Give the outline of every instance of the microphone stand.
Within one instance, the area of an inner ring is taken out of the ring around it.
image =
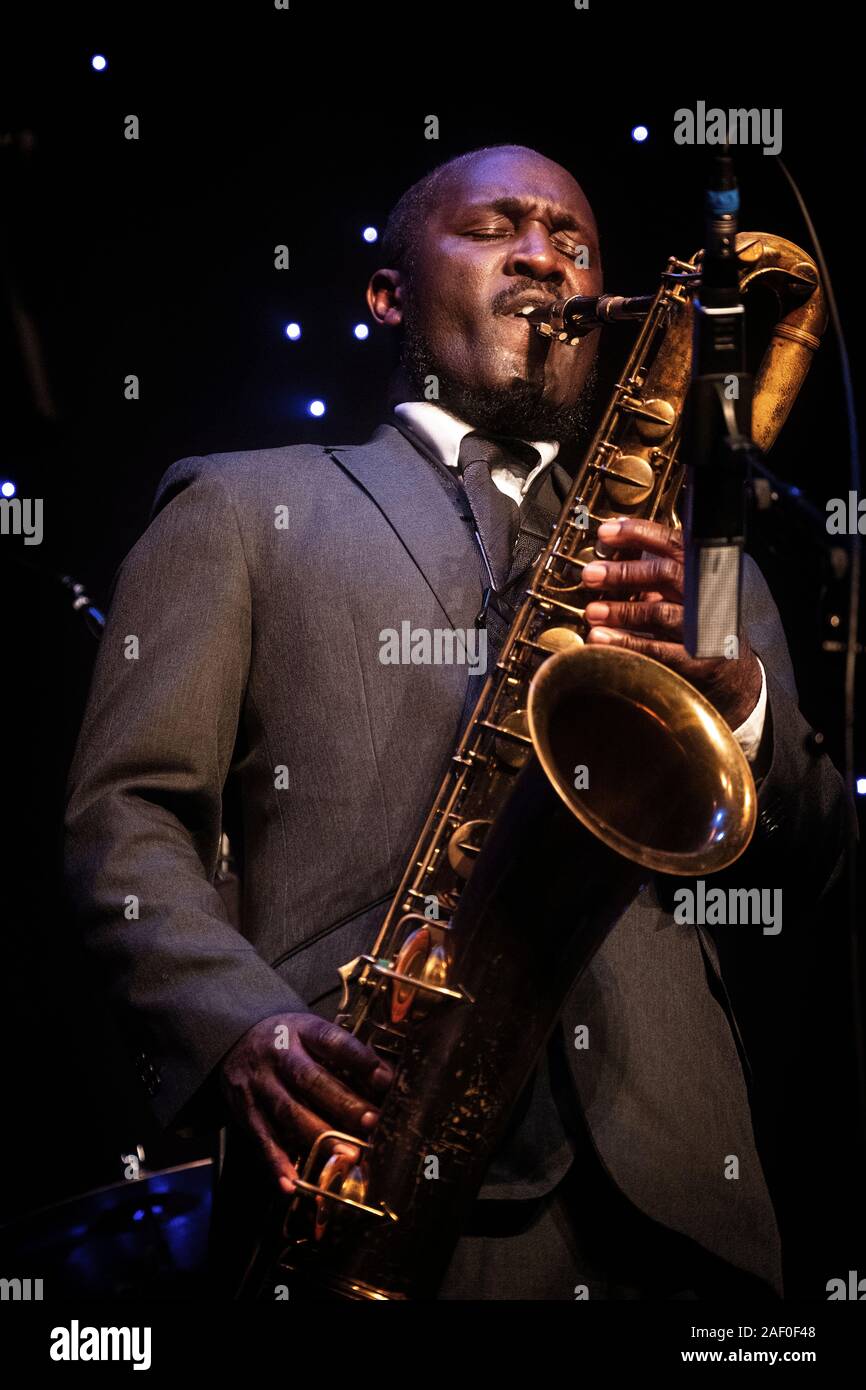
[[[746,484],[752,467],[758,464],[761,455],[751,437],[753,378],[746,370],[745,313],[741,300],[736,249],[738,193],[728,146],[715,157],[712,182],[706,196],[707,234],[700,283],[694,302],[693,378],[685,402],[683,444],[688,471],[685,517],[685,574],[684,645],[691,656],[701,658],[737,657],[742,563],[746,516]]]

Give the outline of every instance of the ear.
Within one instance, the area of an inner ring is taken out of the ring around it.
[[[381,269],[374,272],[367,287],[366,298],[371,314],[378,323],[396,328],[402,321],[403,278],[400,271],[391,269]]]

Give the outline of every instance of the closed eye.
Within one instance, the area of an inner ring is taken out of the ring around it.
[[[464,234],[471,239],[480,240],[500,239],[514,234],[510,229],[498,228],[500,229],[471,230]],[[552,247],[560,253],[572,260],[578,253],[580,247],[561,237],[555,236],[551,238]]]
[[[559,252],[571,258],[576,256],[580,248],[577,244],[573,244],[569,241],[561,238],[558,239],[554,237],[550,241]]]

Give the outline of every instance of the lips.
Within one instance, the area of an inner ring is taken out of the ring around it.
[[[552,298],[535,295],[524,294],[515,298],[506,310],[502,311],[502,316],[509,317],[523,317],[537,308],[543,307],[553,302]]]

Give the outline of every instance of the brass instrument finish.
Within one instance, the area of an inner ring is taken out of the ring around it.
[[[338,1021],[390,1060],[397,1072],[372,1138],[358,1143],[358,1162],[333,1157],[327,1143],[318,1143],[303,1169],[303,1180],[254,1276],[258,1289],[286,1281],[302,1297],[390,1300],[433,1296],[512,1107],[552,1029],[570,987],[613,924],[653,872],[692,876],[711,874],[733,863],[749,843],[756,819],[756,792],[747,761],[721,715],[687,681],[644,655],[585,645],[584,607],[600,593],[582,588],[581,570],[593,557],[611,555],[595,541],[598,524],[611,516],[638,515],[674,525],[684,469],[678,458],[679,424],[690,377],[693,291],[698,280],[699,255],[687,262],[670,258],[629,358],[549,539],[533,567],[525,596],[434,801],[404,876],[371,951],[342,969],[344,992]],[[823,301],[814,264],[797,246],[765,233],[742,233],[736,238],[743,290],[761,280],[779,293],[784,311],[756,379],[752,424],[757,444],[768,449],[793,404],[825,324]]]

